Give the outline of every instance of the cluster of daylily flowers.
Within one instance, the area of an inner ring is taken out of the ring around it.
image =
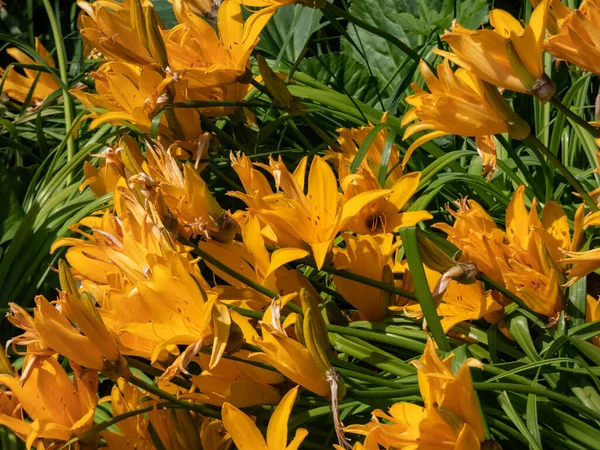
[[[288,443],[288,420],[298,396],[313,395],[330,400],[339,449],[498,449],[486,433],[469,371],[482,363],[470,358],[457,370],[430,339],[422,356],[414,362],[423,404],[395,403],[388,411],[374,410],[369,423],[344,427],[337,407],[345,392],[344,380],[332,364],[337,350],[327,331],[333,322],[380,321],[395,314],[421,321],[425,314],[415,294],[399,231],[433,219],[431,213],[411,207],[422,174],[406,170],[409,156],[427,141],[447,134],[475,137],[486,175],[497,170],[493,135],[505,133],[518,140],[530,139],[530,126],[515,114],[502,94],[503,89],[528,94],[544,102],[553,100],[554,84],[542,69],[543,52],[600,76],[600,0],[587,0],[574,12],[558,1],[540,1],[526,26],[502,10],[490,11],[491,29],[468,30],[457,23],[441,38],[449,47],[435,73],[425,61],[419,66],[428,91],[414,85],[403,120],[410,145],[403,157],[395,145],[388,164],[391,169],[383,185],[378,175],[387,136],[384,128],[377,134],[357,168],[352,164],[373,126],[338,130],[337,146],[288,168],[280,157],[256,164],[246,154],[231,152],[231,164],[244,190],[227,192],[246,206],[233,212],[221,208],[201,175],[215,138],[201,128],[202,119],[236,114],[249,123],[255,119],[250,111],[237,106],[210,106],[210,101],[240,101],[264,80],[265,90],[289,113],[302,114],[302,105],[288,93],[283,79],[259,56],[260,77],[252,75],[250,58],[262,29],[285,0],[226,0],[217,8],[216,29],[200,15],[207,12],[191,0],[172,0],[179,25],[165,30],[150,1],[81,0],[80,30],[89,56],[104,61],[90,76],[96,89],[74,88],[71,93],[88,109],[92,127],[128,124],[136,133],[120,136],[101,156],[99,167],[86,162],[84,186],[99,196],[112,192],[114,204],[72,226],[73,236],[56,241],[52,249],[69,248],[57,268],[62,286],[56,298],[37,297],[33,313],[13,303],[8,320],[23,332],[7,343],[13,354],[26,356],[19,371],[4,356],[0,365],[0,423],[9,427],[33,449],[63,448],[156,449],[154,435],[169,449],[298,449],[309,431],[298,427]],[[454,223],[433,223],[461,253],[456,259],[439,249],[426,235],[418,234],[419,251],[443,331],[461,339],[454,327],[465,321],[485,319],[511,338],[502,318],[515,303],[553,324],[562,311],[565,288],[600,267],[600,249],[581,251],[587,233],[600,223],[600,214],[594,202],[581,204],[570,222],[562,206],[553,201],[526,207],[524,186],[517,188],[506,210],[506,223],[499,226],[477,202],[463,198],[448,208]],[[35,81],[33,102],[39,102],[60,87],[52,76],[27,69],[6,74],[4,93],[22,103]],[[335,294],[349,304],[351,312],[326,305],[309,274],[322,269],[331,273]],[[252,417],[239,408],[276,404],[264,436]],[[106,402],[120,420],[112,428],[94,429],[95,410]],[[600,302],[588,295],[588,320],[600,320]],[[111,396],[98,398],[99,382],[113,380]],[[171,103],[206,102],[206,107],[168,108]],[[15,48],[10,54],[24,64],[37,64]],[[51,67],[54,61],[38,41],[37,50]],[[140,366],[156,376],[155,384],[140,375]],[[596,201],[599,193],[578,192]]]

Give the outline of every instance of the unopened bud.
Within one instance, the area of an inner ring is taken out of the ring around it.
[[[324,320],[320,313],[320,309],[317,300],[307,290],[302,288],[300,294],[304,314],[303,327],[303,335],[306,347],[312,357],[325,375],[330,370],[331,366],[329,358],[329,343],[326,325]]]
[[[502,118],[508,125],[509,129],[508,131],[510,136],[515,139],[521,140],[527,137],[530,133],[530,128],[528,124],[514,112],[504,97],[502,96],[497,87],[483,81],[482,82],[484,89],[484,96],[486,100]]]
[[[72,295],[80,300],[79,290],[68,265],[65,261],[61,259],[58,263],[59,279],[60,285],[62,290]]]
[[[269,92],[277,104],[281,106],[291,115],[301,115],[305,113],[306,109],[303,103],[292,95],[289,91],[285,83],[270,67],[264,57],[258,54],[257,59],[260,73]]]
[[[165,45],[155,14],[154,9],[151,5],[143,6],[147,38],[148,40],[148,49],[151,55],[158,64],[163,68],[169,67],[168,57]]]
[[[14,371],[9,359],[4,349],[5,348],[0,348],[0,374],[2,374],[13,375]]]
[[[527,89],[528,93],[539,99],[542,103],[546,103],[553,95],[557,85],[544,73],[541,78],[538,79],[531,73],[529,71],[519,55],[511,39],[506,39],[506,48],[508,60],[511,68],[513,72],[521,82]]]
[[[424,264],[430,269],[438,272],[443,273],[455,266],[456,266],[456,262],[442,250],[430,239],[422,233],[418,232],[417,237],[418,244],[422,259]]]
[[[148,37],[146,31],[146,27],[145,23],[144,12],[142,8],[141,0],[130,0],[130,23],[132,28],[135,32],[138,38],[141,42],[145,48],[149,50]]]
[[[435,405],[436,410],[442,418],[447,424],[455,435],[458,436],[465,424],[464,420],[459,417],[456,413],[449,409]]]

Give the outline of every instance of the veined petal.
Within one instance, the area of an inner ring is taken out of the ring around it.
[[[267,272],[264,278],[266,278],[276,270],[280,267],[292,261],[300,259],[305,257],[310,254],[306,251],[301,249],[291,248],[283,248],[279,249],[272,253],[271,257],[271,261]]]
[[[441,131],[436,131],[429,133],[420,137],[413,142],[407,150],[405,154],[402,162],[402,166],[405,167],[413,152],[419,147],[429,141],[439,137],[447,135],[448,133]]]
[[[290,414],[298,393],[298,385],[285,395],[273,413],[269,422],[266,439],[269,450],[286,450],[288,428],[288,422]]]
[[[234,406],[228,403],[224,403],[222,409],[222,418],[224,426],[231,436],[233,441],[239,450],[269,450],[262,435],[252,420],[244,413]]]

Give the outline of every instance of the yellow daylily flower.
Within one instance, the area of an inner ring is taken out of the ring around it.
[[[450,31],[440,37],[448,44],[454,53],[447,52],[436,49],[434,53],[442,56],[471,72],[477,77],[495,86],[519,92],[533,94],[545,102],[551,97],[555,88],[554,84],[544,73],[542,58],[544,37],[551,0],[543,0],[535,9],[531,16],[529,24],[524,26],[516,19],[504,10],[496,9],[490,11],[489,16],[493,30],[469,30],[455,23]]]
[[[553,2],[553,11],[557,14],[558,32],[548,37],[544,43],[544,49],[560,61],[564,61],[596,74],[600,74],[600,44],[597,39],[600,23],[600,3],[596,0],[584,0],[578,9],[572,10],[558,1]]]
[[[46,98],[49,95],[61,87],[53,74],[29,69],[22,69],[24,74],[20,74],[15,67],[10,67],[6,73],[4,69],[0,68],[0,77],[5,77],[1,92],[13,99],[21,103],[25,102],[32,87],[34,88],[31,100],[35,106],[40,105]],[[22,51],[16,48],[9,48],[6,52],[20,64],[42,66],[39,62],[31,58]],[[35,37],[35,51],[49,67],[54,68],[55,64],[52,57],[41,43],[39,39]]]
[[[459,202],[459,211],[449,211],[457,219],[453,227],[446,224],[438,224],[434,226],[448,234],[448,239],[462,250],[461,262],[476,264],[478,270],[490,277],[524,300],[527,305],[538,313],[551,317],[562,308],[563,282],[563,272],[566,268],[561,249],[578,248],[582,229],[586,223],[583,216],[583,206],[577,210],[572,234],[563,207],[552,201],[547,202],[543,209],[541,221],[538,216],[536,199],[528,210],[524,202],[524,186],[520,186],[515,192],[506,212],[506,231],[499,229],[491,217],[474,201]],[[507,300],[501,297],[500,302],[505,305]]]
[[[60,353],[79,365],[99,371],[111,370],[109,364],[116,365],[118,370],[125,369],[122,365],[121,356],[117,348],[116,337],[108,331],[90,298],[83,295],[80,300],[68,292],[60,291],[60,297],[57,303],[57,307],[52,306],[43,296],[37,296],[35,300],[36,306],[33,319],[23,308],[11,303],[9,320],[16,326],[25,330],[24,334],[13,339],[11,343],[15,345],[27,345],[33,343],[39,344],[39,349],[31,352],[40,356],[50,356],[56,353]],[[78,328],[71,326],[72,321]]]
[[[587,294],[586,297],[586,322],[592,322],[600,320],[600,299],[595,298],[591,295]],[[596,346],[600,346],[600,336],[596,335],[591,340],[592,344],[593,342]]]
[[[405,131],[404,139],[408,139],[416,133],[425,130],[434,130],[412,142],[402,161],[404,166],[414,150],[432,139],[449,134],[480,137],[508,132],[515,139],[522,139],[529,134],[529,126],[513,112],[496,88],[482,81],[474,72],[460,68],[454,73],[446,58],[437,68],[437,77],[425,62],[421,61],[419,69],[431,93],[421,90],[415,83],[411,84],[415,94],[406,98],[406,102],[413,107],[403,116],[402,125],[404,126],[418,119],[420,121],[409,126]]]
[[[471,284],[461,284],[455,281],[451,281],[437,310],[439,315],[442,317],[441,321],[444,332],[448,332],[454,326],[464,321],[477,320],[484,317],[488,322],[494,323],[502,317],[503,307],[495,301],[490,291],[484,292],[482,283],[478,281]]]
[[[337,140],[341,153],[330,149],[327,153],[327,158],[333,162],[337,170],[340,181],[350,174],[350,167],[360,147],[371,131],[376,127],[372,125],[354,128],[341,128],[336,131],[340,134]],[[377,134],[374,138],[365,155],[357,172],[361,174],[365,171],[369,173],[373,179],[377,180],[382,161],[383,152],[388,135],[388,129],[384,127]],[[400,150],[397,144],[392,144],[392,148],[389,155],[388,168],[391,171],[387,177],[385,183],[382,187],[388,189],[402,176],[402,168],[400,164]],[[386,123],[388,115],[386,111],[381,118],[380,123]]]
[[[288,427],[288,422],[290,414],[298,392],[298,386],[288,392],[283,398],[275,410],[268,424],[266,440],[250,417],[229,403],[225,403],[222,408],[223,424],[231,436],[234,443],[239,450],[297,450],[305,438],[308,434],[308,430],[301,428],[296,429],[294,438],[289,444],[287,443]]]
[[[425,407],[403,402],[394,404],[389,411],[389,415],[380,410],[373,411],[373,421],[366,425],[354,425],[347,427],[345,431],[366,435],[364,446],[366,450],[376,450],[379,444],[386,448],[408,449],[413,450],[422,449],[475,450],[481,448],[481,443],[486,440],[484,428],[470,374],[470,367],[482,367],[479,361],[469,358],[454,375],[451,370],[452,355],[442,361],[437,354],[434,342],[430,339],[421,358],[413,363],[417,368],[419,386]],[[380,418],[385,419],[387,423],[378,422]]]
[[[305,195],[305,181],[306,157],[299,163],[293,174],[289,172],[280,157],[277,162],[270,158],[270,165],[259,165],[271,173],[275,179],[277,188],[281,192],[258,199],[256,190],[252,195],[237,193],[229,193],[240,198],[247,203],[249,212],[256,215],[263,225],[262,234],[280,248],[289,247],[311,250],[318,268],[322,267],[333,245],[333,241],[339,231],[343,229],[349,220],[353,217],[365,206],[389,194],[389,190],[380,190],[361,192],[345,202],[339,191],[335,176],[328,164],[320,156],[315,156],[311,165],[308,177],[308,189]]]
[[[207,341],[212,337],[213,343],[211,368],[216,366],[224,352],[229,336],[231,325],[231,319],[226,306],[220,302],[216,292],[202,290],[193,277],[182,264],[167,265],[157,264],[151,267],[152,274],[149,281],[141,282],[136,285],[144,305],[142,310],[149,312],[150,320],[141,322],[134,319],[122,327],[122,331],[126,331],[132,334],[159,343],[153,350],[151,361],[155,362],[163,350],[172,345],[184,345],[188,347],[177,358],[165,372],[163,378],[169,379],[185,369]]]
[[[260,348],[263,352],[251,353],[248,358],[272,365],[286,377],[318,395],[326,397],[330,394],[330,385],[324,372],[320,366],[311,355],[307,348],[295,340],[286,335],[282,327],[276,327],[269,323],[261,322],[262,339],[253,339],[252,343]]]
[[[258,405],[277,404],[281,398],[279,391],[275,386],[283,382],[283,377],[278,373],[240,362],[223,359],[214,368],[210,369],[209,355],[200,354],[197,361],[203,370],[200,375],[191,377],[191,382],[198,392],[184,393],[179,394],[183,398],[188,398],[198,402],[221,406],[226,402],[240,408]],[[233,354],[236,358],[248,359],[250,353],[244,349]],[[258,339],[258,334],[254,331],[254,336]]]
[[[246,75],[250,55],[258,41],[258,36],[274,12],[274,10],[251,15],[244,23],[240,3],[236,0],[225,0],[219,7],[217,19],[219,32],[218,36],[208,22],[192,13],[184,0],[173,0],[174,10],[180,23],[165,34],[165,42],[171,70],[179,75],[183,80],[187,80],[189,88],[210,87],[230,85],[243,79]]]
[[[115,0],[108,0],[90,3],[86,0],[80,0],[76,3],[82,10],[78,20],[78,26],[85,45],[86,52],[91,55],[99,53],[108,60],[129,63],[141,66],[152,66],[159,69],[149,49],[145,28],[143,22],[142,2],[138,0],[127,0],[122,2]],[[156,17],[159,24],[161,19]],[[138,12],[137,18],[134,11]]]
[[[96,392],[98,387],[98,377],[96,372],[82,370],[73,364],[74,376],[72,381],[59,362],[53,358],[48,358],[37,367],[33,368],[27,380],[22,385],[18,377],[7,375],[0,375],[0,385],[9,390],[16,396],[24,412],[31,421],[26,421],[0,412],[0,424],[7,426],[26,442],[26,447],[30,448],[36,441],[46,439],[65,442],[85,432],[93,426],[95,409],[98,400]]]
[[[389,188],[384,190],[380,189],[377,179],[372,177],[368,171],[361,174],[350,174],[341,180],[341,185],[347,203],[353,198],[366,193],[386,195],[369,203],[364,206],[347,221],[346,228],[358,234],[375,234],[396,232],[401,228],[415,225],[420,221],[432,219],[431,213],[424,211],[403,211],[418,187],[421,172],[414,172],[406,174],[397,179]]]
[[[391,256],[399,246],[400,242],[394,243],[394,238],[392,234],[385,234],[374,236],[364,235],[357,238],[344,234],[345,248],[334,248],[334,268],[344,270],[373,279],[393,284],[393,275],[391,267]],[[389,314],[388,307],[396,303],[392,295],[379,289],[354,281],[334,275],[333,279],[337,290],[350,304],[357,308],[362,319],[373,321],[378,321]]]

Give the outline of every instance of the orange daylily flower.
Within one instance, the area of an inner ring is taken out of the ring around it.
[[[72,381],[55,358],[48,358],[38,367],[33,368],[27,380],[22,385],[18,377],[7,375],[0,375],[0,385],[9,389],[18,400],[23,410],[31,421],[22,420],[0,412],[0,424],[7,426],[26,442],[27,449],[33,446],[37,440],[48,439],[64,442],[87,431],[93,426],[95,409],[98,400],[96,392],[98,387],[98,377],[96,373],[82,370],[72,364],[75,374]]]
[[[223,423],[225,427],[230,434],[235,445],[241,450],[297,450],[309,432],[306,429],[298,428],[292,441],[288,445],[287,441],[289,417],[298,392],[298,387],[295,387],[285,395],[275,410],[269,422],[267,430],[266,440],[251,419],[245,414],[234,406],[228,403],[224,404],[222,409]]]
[[[0,77],[5,77],[4,83],[1,91],[11,98],[21,103],[25,102],[29,95],[31,88],[35,87],[31,99],[34,105],[40,105],[46,98],[49,95],[61,87],[53,74],[29,69],[23,69],[24,75],[20,74],[15,67],[10,67],[6,73],[4,69],[0,68]],[[8,48],[7,53],[19,63],[29,65],[36,65],[42,67],[38,61],[34,60],[22,51],[16,48]],[[35,40],[35,51],[40,57],[49,67],[54,68],[55,64],[52,57],[41,43],[37,37]]]

